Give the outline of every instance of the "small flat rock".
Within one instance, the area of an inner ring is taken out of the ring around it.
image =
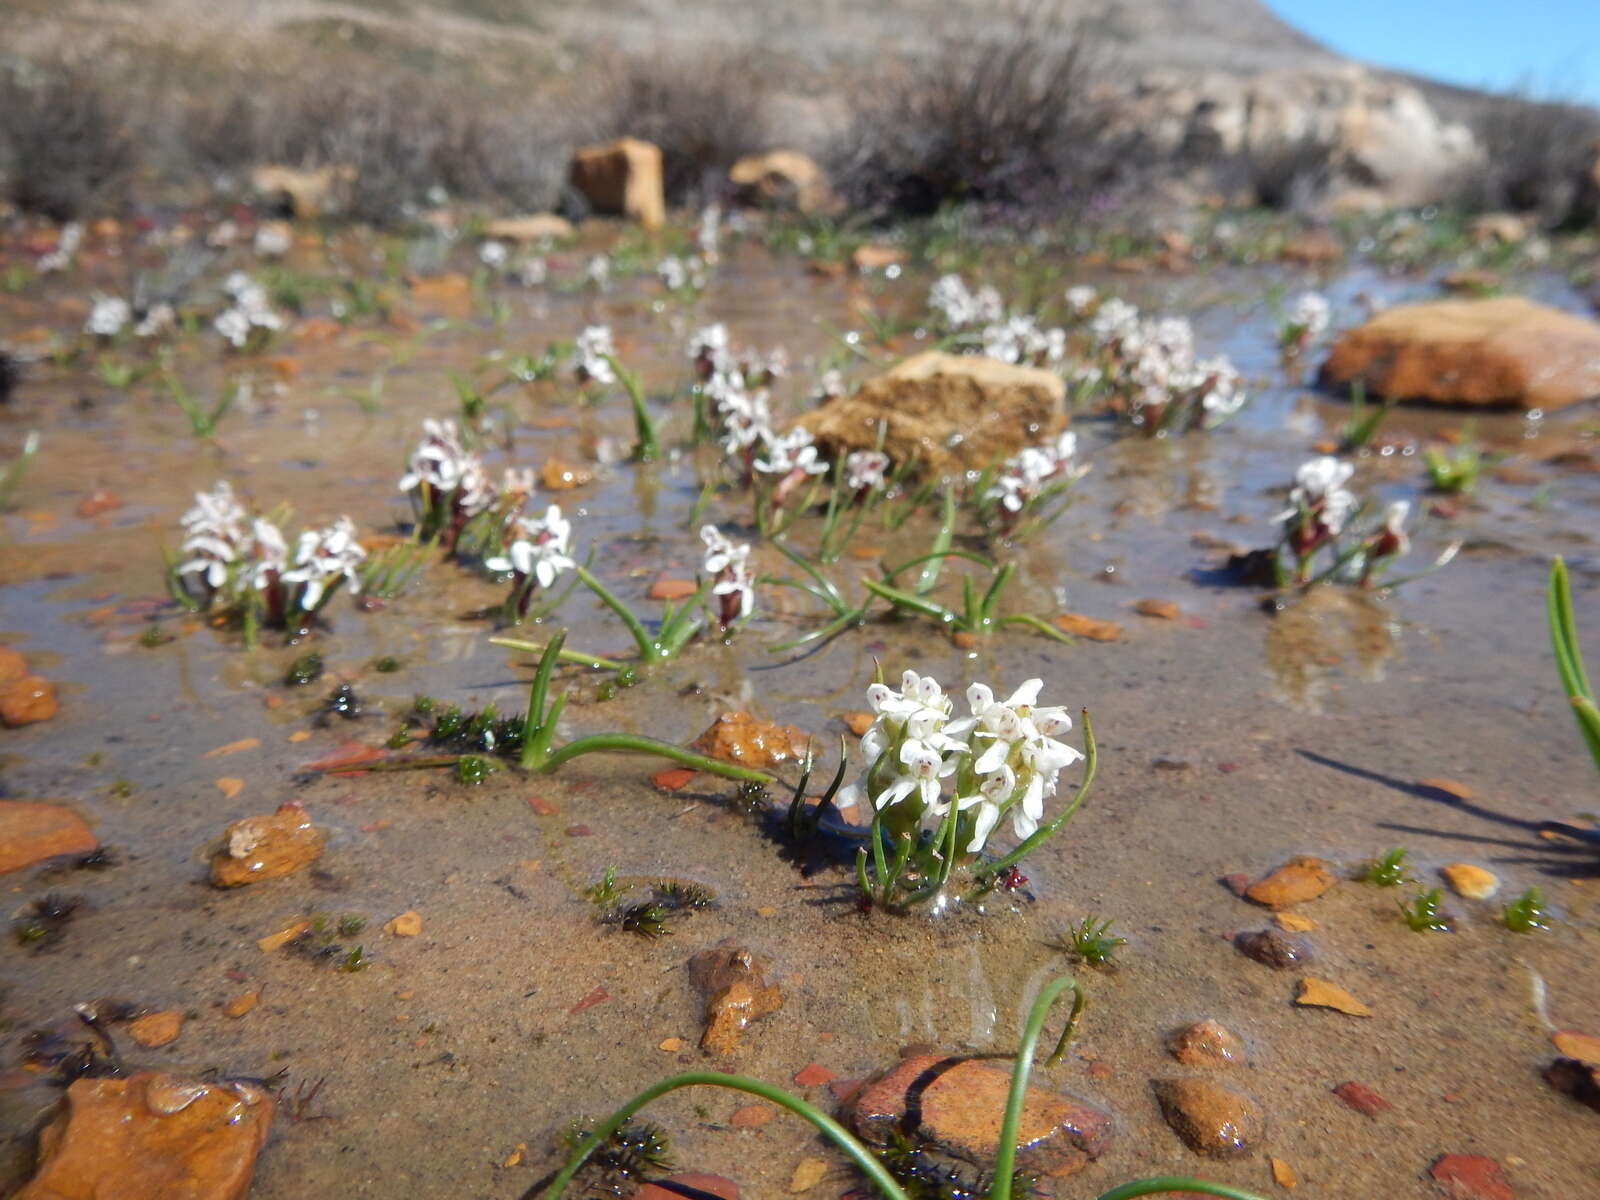
[[[875,718],[871,712],[860,710],[852,710],[842,714],[840,718],[851,733],[858,737],[863,736],[874,722]]]
[[[1269,1164],[1272,1177],[1275,1184],[1286,1189],[1293,1189],[1298,1186],[1299,1179],[1297,1173],[1291,1164],[1282,1159],[1274,1157],[1269,1159]]]
[[[1002,1118],[1010,1082],[1009,1073],[985,1061],[915,1053],[863,1085],[851,1108],[850,1118],[856,1132],[871,1144],[886,1145],[897,1131],[971,1163],[988,1166],[998,1149]],[[1105,1152],[1113,1134],[1110,1114],[1060,1092],[1029,1086],[1018,1133],[1018,1167],[1057,1176],[1076,1171]]]
[[[745,712],[725,712],[690,745],[692,749],[715,759],[758,769],[776,766],[794,759],[803,758],[810,743],[810,737],[797,727],[763,720]]]
[[[29,675],[24,656],[13,648],[6,646],[0,646],[0,684],[8,684]]]
[[[1197,1153],[1211,1157],[1228,1158],[1249,1154],[1265,1132],[1265,1116],[1257,1104],[1243,1094],[1207,1079],[1152,1080],[1152,1087],[1165,1119],[1184,1142]]]
[[[1294,1001],[1295,1005],[1329,1008],[1356,1017],[1372,1017],[1372,1010],[1346,990],[1330,982],[1312,977],[1305,977],[1300,980]]]
[[[182,1013],[174,1010],[166,1010],[146,1014],[135,1019],[129,1025],[129,1034],[137,1044],[146,1048],[158,1048],[174,1042],[181,1033],[183,1021]]]
[[[1314,959],[1314,953],[1309,939],[1277,928],[1268,928],[1260,930],[1239,932],[1234,939],[1235,948],[1245,956],[1274,969],[1285,969],[1292,966],[1304,965]]]
[[[211,882],[217,887],[232,888],[285,876],[308,866],[321,855],[325,834],[312,824],[304,808],[296,803],[287,803],[271,814],[243,818],[227,827],[223,846],[211,859]]]
[[[0,686],[0,722],[8,727],[15,728],[52,719],[59,711],[53,685],[41,676],[27,675]]]
[[[312,923],[308,920],[302,919],[291,923],[273,933],[257,939],[258,949],[264,953],[274,953],[309,930]]]
[[[1274,910],[1288,908],[1319,897],[1334,885],[1336,878],[1326,862],[1315,857],[1304,856],[1293,859],[1246,889],[1245,898]]]
[[[690,598],[698,593],[700,587],[692,580],[679,578],[659,577],[652,583],[647,595],[650,600],[680,600]]]
[[[770,1104],[754,1103],[737,1108],[730,1116],[729,1122],[732,1127],[741,1129],[758,1128],[768,1123],[777,1117],[779,1110]]]
[[[1473,800],[1475,793],[1471,787],[1455,780],[1443,777],[1421,777],[1416,784],[1421,788],[1442,792],[1461,800]]]
[[[570,464],[558,458],[551,457],[541,467],[540,482],[547,491],[560,491],[569,490],[591,483],[594,478],[594,471],[584,466]],[[693,595],[695,589],[686,594]]]
[[[1145,598],[1136,602],[1134,609],[1139,615],[1157,619],[1170,620],[1176,620],[1182,614],[1179,606],[1173,601],[1156,598]]]
[[[1500,886],[1500,879],[1487,869],[1468,863],[1452,863],[1441,868],[1441,874],[1454,892],[1462,897],[1475,900],[1482,900],[1493,896]]]
[[[243,1200],[249,1190],[255,1161],[266,1138],[275,1105],[267,1092],[247,1083],[226,1084],[187,1080],[158,1072],[142,1072],[124,1079],[78,1079],[68,1088],[63,1112],[39,1134],[38,1165],[34,1177],[16,1195],[15,1200],[85,1200],[112,1196],[120,1200]]]
[[[390,919],[384,926],[385,931],[395,936],[404,937],[414,937],[420,935],[424,926],[420,914],[413,910],[407,910]]]
[[[1177,1061],[1189,1066],[1227,1067],[1244,1059],[1244,1047],[1239,1038],[1219,1022],[1208,1018],[1193,1023],[1178,1030],[1168,1039],[1168,1050]]]
[[[1084,615],[1072,613],[1060,613],[1052,619],[1057,628],[1070,636],[1082,637],[1098,642],[1112,642],[1122,639],[1122,626],[1117,622],[1089,617]]]
[[[547,240],[564,240],[575,236],[575,229],[571,222],[554,213],[535,213],[525,215],[497,218],[488,222],[484,231],[488,238],[524,243],[531,243]]]
[[[1559,1030],[1551,1035],[1552,1042],[1562,1054],[1595,1067],[1600,1067],[1600,1036],[1576,1030]]]
[[[819,1086],[827,1083],[836,1078],[836,1073],[816,1062],[810,1062],[793,1076],[794,1082],[800,1086],[809,1087]]]
[[[1384,1111],[1391,1109],[1393,1105],[1368,1085],[1352,1080],[1340,1084],[1332,1089],[1333,1094],[1353,1110],[1369,1117],[1375,1117]]]
[[[714,1200],[740,1200],[739,1186],[733,1181],[716,1175],[690,1172],[677,1174],[645,1185],[633,1194],[633,1200],[685,1200],[690,1197],[700,1200],[703,1196]]]
[[[96,838],[82,818],[65,806],[49,802],[0,800],[0,874],[21,869],[59,855],[86,853],[96,848]]]
[[[1275,924],[1281,929],[1291,933],[1302,933],[1312,931],[1317,927],[1315,921],[1298,913],[1290,912],[1276,912],[1273,919]]]
[[[705,997],[704,1028],[700,1042],[701,1048],[719,1055],[731,1054],[737,1047],[743,1033],[753,1022],[782,1008],[784,1001],[781,986],[766,982],[767,964],[746,948],[734,945],[723,945],[691,956],[688,965],[689,977]]]
[[[241,1018],[253,1010],[259,1003],[261,992],[261,987],[255,987],[240,993],[230,998],[223,1006],[223,1014],[227,1017],[233,1019]]]
[[[828,1163],[822,1159],[809,1157],[802,1160],[795,1168],[788,1185],[788,1190],[792,1195],[807,1192],[821,1182],[828,1170]]]
[[[1429,1169],[1429,1174],[1443,1196],[1451,1200],[1514,1200],[1514,1194],[1498,1162],[1489,1156],[1462,1154],[1446,1154],[1436,1158]]]

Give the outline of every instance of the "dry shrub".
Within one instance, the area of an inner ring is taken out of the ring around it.
[[[19,67],[0,75],[0,168],[10,200],[22,209],[65,221],[123,208],[138,157],[126,123],[124,102],[113,99],[88,70],[66,64]]]
[[[1600,111],[1587,105],[1514,94],[1484,95],[1464,116],[1485,151],[1486,163],[1464,174],[1453,191],[1456,204],[1470,211],[1511,210],[1538,214],[1543,223],[1553,228],[1580,228],[1600,220],[1600,182],[1593,174],[1600,159]]]
[[[1257,203],[1269,208],[1294,211],[1307,211],[1315,208],[1335,178],[1337,149],[1331,141],[1311,134],[1300,138],[1283,140],[1243,150],[1232,164],[1221,164],[1217,169],[1220,177],[1240,178]]]
[[[740,157],[768,149],[766,138],[771,74],[754,58],[742,55],[722,56],[709,52],[701,56],[637,57],[623,60],[606,69],[607,93],[614,98],[595,127],[596,137],[634,136],[653,142],[662,149],[664,184],[669,202],[686,202],[713,194],[722,184],[727,169]]]
[[[222,101],[192,106],[186,126],[186,141],[194,158],[211,169],[238,170],[269,161],[307,168],[345,164],[357,170],[349,215],[377,224],[398,223],[430,203],[430,193],[437,187],[453,198],[489,202],[509,211],[549,208],[558,193],[567,150],[547,118],[506,110],[497,97],[469,93],[399,71],[323,80],[310,86],[295,81],[253,82]]]
[[[1109,189],[1145,156],[1141,140],[1133,133],[1112,134],[1112,105],[1098,85],[1104,74],[1097,44],[1040,7],[994,16],[995,31],[947,40],[930,60],[905,62],[867,82],[853,99],[854,120],[832,158],[839,187],[857,207],[907,214],[928,214],[950,203],[973,202],[998,208],[1072,215]]]

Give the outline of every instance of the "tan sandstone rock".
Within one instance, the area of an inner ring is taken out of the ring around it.
[[[29,674],[0,686],[0,722],[8,727],[15,728],[52,719],[57,715],[59,708],[53,685],[41,676]]]
[[[852,1106],[851,1119],[856,1132],[873,1144],[887,1144],[897,1132],[934,1145],[942,1151],[985,1167],[992,1163],[997,1150],[1010,1079],[1009,1072],[986,1061],[926,1054],[908,1057],[863,1087]],[[1018,1136],[1018,1168],[1056,1175],[1071,1173],[1100,1156],[1109,1145],[1113,1127],[1109,1114],[1064,1094],[1031,1085],[1027,1090]]]
[[[358,176],[357,168],[347,165],[332,165],[309,169],[296,168],[284,165],[269,164],[253,168],[251,175],[251,185],[256,194],[269,204],[302,219],[311,219],[340,212],[348,206],[351,190]]]
[[[1265,1117],[1259,1106],[1243,1094],[1207,1079],[1154,1080],[1152,1086],[1166,1121],[1195,1153],[1215,1157],[1235,1157],[1249,1153],[1260,1140],[1265,1130]]]
[[[275,1104],[265,1091],[250,1084],[205,1083],[156,1072],[143,1072],[125,1079],[79,1079],[68,1089],[63,1113],[40,1133],[37,1171],[14,1200],[242,1200],[248,1193],[255,1160],[265,1140]]]
[[[312,824],[304,808],[296,803],[286,803],[273,814],[251,816],[232,823],[225,832],[225,844],[211,859],[211,882],[218,887],[237,887],[283,876],[306,867],[321,855],[325,835]]]
[[[83,819],[66,807],[55,803],[23,801],[0,801],[0,874],[21,869],[57,855],[86,853],[96,848],[97,840]]]
[[[838,204],[823,170],[812,158],[802,152],[781,149],[739,159],[729,170],[729,180],[737,190],[736,194],[741,203],[767,208],[790,210],[806,214],[822,213],[837,209]]]
[[[537,213],[491,220],[485,228],[485,235],[490,238],[527,244],[548,240],[557,241],[569,239],[576,234],[572,223],[555,213]]]
[[[725,712],[691,744],[691,749],[719,760],[760,769],[775,766],[793,759],[803,758],[810,740],[805,732],[796,727],[762,720],[746,712]]]
[[[1360,380],[1370,395],[1392,399],[1472,406],[1553,410],[1600,395],[1600,323],[1516,297],[1440,301],[1395,307],[1340,335],[1320,373],[1324,385],[1342,389]]]
[[[866,383],[851,396],[839,398],[806,415],[802,422],[830,455],[876,446],[880,424],[884,427],[883,449],[898,464],[915,458],[925,471],[941,474],[990,466],[1027,446],[1055,438],[1068,424],[1064,382],[1056,373],[1037,368],[1013,365],[978,356],[955,356],[931,350],[908,359]]]
[[[658,229],[666,222],[661,150],[652,143],[628,136],[606,143],[582,147],[575,151],[569,172],[572,185],[585,196],[597,212],[634,218],[646,229]]]

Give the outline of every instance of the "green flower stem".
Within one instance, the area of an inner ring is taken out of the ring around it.
[[[784,643],[769,647],[769,653],[781,653],[798,648],[812,641],[828,638],[854,624],[858,624],[865,619],[866,612],[865,607],[845,612],[827,625]]]
[[[999,568],[981,602],[981,619],[985,621],[992,619],[994,608],[1005,585],[1016,571],[1015,563],[1008,562]]]
[[[1132,1181],[1102,1194],[1096,1200],[1134,1200],[1138,1197],[1175,1192],[1190,1192],[1228,1198],[1232,1200],[1263,1200],[1259,1195],[1223,1184],[1187,1177],[1164,1176]]]
[[[1070,990],[1075,993],[1074,1006],[1056,1052],[1051,1057],[1052,1062],[1058,1060],[1073,1032],[1085,1002],[1084,990],[1073,977],[1065,976],[1052,981],[1041,991],[1030,1010],[1012,1072],[1009,1093],[999,1136],[999,1146],[993,1170],[994,1183],[988,1200],[1010,1200],[1015,1169],[1017,1139],[1038,1039],[1050,1009],[1063,992]]]
[[[590,753],[605,752],[638,753],[658,756],[698,770],[743,782],[771,785],[776,781],[767,773],[714,759],[673,744],[639,735],[620,733],[608,733],[582,737],[549,752],[542,760],[530,765],[545,772],[552,771],[571,759]]]
[[[1085,739],[1085,760],[1084,775],[1079,788],[1070,804],[1052,820],[1041,827],[1006,855],[983,868],[981,874],[988,879],[996,876],[1026,856],[1059,830],[1074,814],[1081,805],[1094,779],[1097,763],[1097,751],[1089,711],[1085,708],[1082,713]]]
[[[542,1194],[541,1200],[558,1200],[578,1170],[594,1150],[617,1132],[628,1119],[650,1102],[670,1092],[692,1086],[720,1087],[751,1094],[783,1108],[807,1121],[838,1146],[889,1200],[909,1200],[908,1196],[883,1165],[862,1143],[834,1120],[812,1105],[775,1086],[748,1077],[714,1072],[689,1072],[664,1079],[641,1092],[596,1127],[584,1141]]]
[[[561,661],[597,668],[612,670],[621,670],[627,665],[619,661],[592,655],[579,651],[563,648],[557,654]],[[490,637],[490,644],[537,654],[542,654],[546,647],[537,643],[507,637]]]
[[[649,660],[660,656],[659,647],[636,616],[583,565],[574,568],[579,579],[595,593],[623,622],[634,639],[642,659]]]
[[[937,582],[942,564],[942,558],[951,548],[956,517],[956,500],[954,486],[947,486],[944,491],[941,525],[932,544],[932,550],[938,557],[926,564],[917,581],[914,590],[917,595],[924,595],[933,589]]]
[[[909,609],[942,623],[960,625],[960,618],[951,610],[936,603],[885,585],[866,577],[862,577],[861,583],[872,593],[888,601],[895,606]]]
[[[953,558],[965,559],[992,571],[997,569],[996,564],[991,560],[975,552],[951,548],[917,556],[885,572],[884,580],[890,580],[912,567],[928,563],[932,561]]]
[[[1064,644],[1075,645],[1077,640],[1033,614],[1013,614],[998,619],[998,624],[1002,626],[1013,625],[1023,625]]]
[[[1581,733],[1596,763],[1600,768],[1600,715],[1583,661],[1579,644],[1567,570],[1563,559],[1558,555],[1552,563],[1547,590],[1547,615],[1558,674],[1563,688],[1571,703]]]
[[[621,365],[613,356],[605,355],[605,359],[610,365],[627,393],[632,408],[636,431],[636,442],[633,453],[635,460],[642,462],[651,462],[659,456],[659,443],[654,423],[648,411],[639,376]]]

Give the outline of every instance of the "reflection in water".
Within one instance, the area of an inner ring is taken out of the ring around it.
[[[1274,681],[1274,696],[1290,706],[1318,714],[1335,670],[1353,667],[1357,677],[1373,683],[1383,679],[1385,662],[1395,653],[1399,626],[1379,602],[1370,595],[1345,587],[1326,585],[1314,587],[1288,603],[1267,626],[1265,663]]]

